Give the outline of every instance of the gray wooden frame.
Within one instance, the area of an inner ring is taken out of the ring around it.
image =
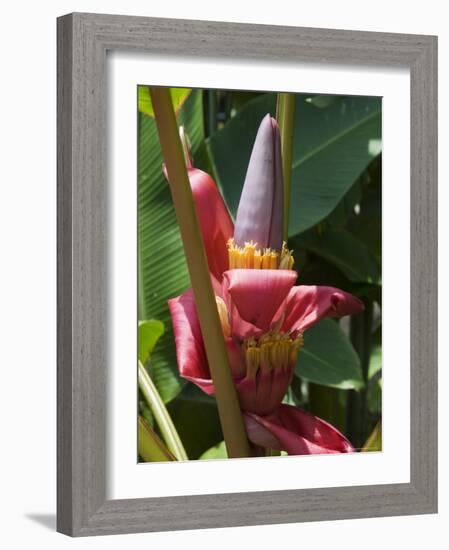
[[[58,18],[58,481],[57,530],[73,536],[235,526],[428,513],[437,512],[437,37],[429,36],[223,23],[75,13]],[[366,64],[408,67],[411,72],[411,457],[411,483],[365,486],[120,500],[106,501],[105,445],[106,409],[104,388],[106,383],[107,271],[107,194],[105,134],[106,54],[107,50],[132,50],[141,52],[208,57]]]

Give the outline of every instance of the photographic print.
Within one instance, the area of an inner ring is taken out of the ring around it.
[[[138,155],[138,462],[227,459],[235,456],[266,457],[382,451],[382,229],[382,98],[370,96],[344,96],[295,93],[177,88],[153,88],[144,84],[137,88]],[[205,292],[200,304],[191,286],[186,250],[198,246],[181,240],[180,217],[193,214],[197,220],[213,292],[212,301]],[[211,361],[211,346],[200,318],[207,307],[217,311],[228,372],[222,373]],[[175,208],[172,192],[181,173],[187,174],[192,198]],[[171,145],[182,148],[182,164],[165,158]],[[164,111],[154,100],[154,90],[165,92],[170,108]],[[170,123],[171,113],[176,119],[176,133]]]
[[[70,536],[81,536],[435,513],[438,505],[437,437],[437,40],[435,36],[76,13],[58,18],[58,442],[57,530]]]

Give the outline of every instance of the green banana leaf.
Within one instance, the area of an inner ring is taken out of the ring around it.
[[[184,381],[178,376],[176,357],[171,320],[168,311],[167,300],[182,293],[190,284],[181,240],[168,184],[163,176],[162,169],[163,160],[156,127],[154,119],[140,113],[139,118],[138,185],[139,275],[139,320],[145,320],[151,318],[159,319],[165,326],[165,332],[161,337],[152,355],[151,376],[164,402],[171,401],[183,387]],[[184,125],[190,138],[193,154],[197,151],[204,138],[202,104],[202,92],[196,89],[190,95],[180,110],[177,123]]]
[[[223,440],[223,436],[220,424],[216,402],[214,398],[208,396],[193,384],[189,382],[179,395],[168,404],[167,408],[190,459],[198,459],[208,449],[216,445]]]
[[[225,442],[221,441],[220,443],[210,448],[206,451],[200,456],[200,460],[223,459],[228,458]]]
[[[343,389],[361,389],[364,385],[359,358],[347,337],[337,322],[331,319],[324,319],[304,332],[304,346],[299,353],[295,372],[297,376],[320,385]]]
[[[339,230],[327,229],[320,235],[317,231],[311,230],[301,235],[298,239],[298,244],[308,250],[330,262],[342,271],[349,280],[353,282],[363,282],[373,284],[380,284],[380,271],[377,263],[369,251],[365,244],[352,235],[349,231],[342,229]]]
[[[149,86],[138,86],[138,110],[143,113],[154,118],[154,111],[151,98]],[[175,113],[177,114],[189,96],[192,90],[189,88],[170,88],[170,95]]]
[[[139,321],[138,326],[138,355],[141,362],[145,364],[159,339],[164,334],[164,327],[163,323],[157,320],[151,319],[152,320]]]

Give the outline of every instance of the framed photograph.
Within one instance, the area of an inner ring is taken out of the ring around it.
[[[58,18],[58,531],[75,536],[267,524],[437,512],[437,38],[430,36],[238,24],[75,13]]]

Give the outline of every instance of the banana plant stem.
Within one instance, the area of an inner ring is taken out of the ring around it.
[[[206,352],[215,389],[215,395],[224,438],[229,457],[250,457],[250,450],[242,415],[228,361],[227,352],[220,322],[203,243],[179,137],[176,120],[168,88],[150,88],[151,95],[160,141],[165,162],[174,206],[180,230],[202,333],[205,344]]]
[[[277,99],[277,111],[276,116],[280,131],[282,156],[284,188],[284,213],[283,236],[284,241],[287,242],[288,236],[289,213],[290,205],[291,183],[292,152],[293,148],[294,127],[295,113],[295,94],[289,93],[279,93]]]
[[[140,416],[138,418],[138,450],[139,454],[145,462],[151,462],[174,461],[176,460],[175,456],[168,450],[149,424]]]
[[[188,457],[171,418],[151,378],[142,363],[138,361],[138,376],[139,386],[154,416],[166,444],[168,448],[173,454],[177,460],[188,460]]]

